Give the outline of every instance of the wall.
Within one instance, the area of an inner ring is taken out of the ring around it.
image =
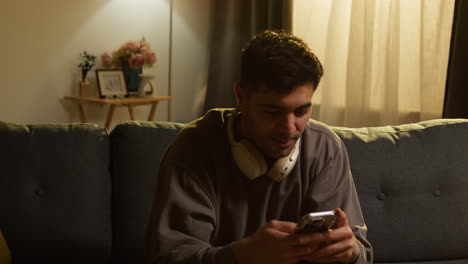
[[[212,27],[211,29],[212,0],[198,0],[194,1],[180,0],[173,0],[173,27],[171,85],[172,94],[175,98],[171,104],[171,111],[170,116],[172,121],[187,122],[197,118],[201,116],[206,93],[211,35]]]
[[[174,0],[172,17],[174,21],[172,29],[174,47],[170,48],[170,31],[171,5],[170,0],[86,0],[78,1],[44,0],[39,1],[25,0],[16,0],[2,3],[1,19],[1,46],[3,61],[0,76],[0,120],[18,123],[47,123],[80,122],[76,106],[62,98],[67,95],[78,95],[78,89],[80,53],[84,50],[96,55],[116,49],[123,43],[129,40],[139,40],[143,35],[157,53],[157,63],[152,69],[145,69],[145,73],[156,74],[157,94],[174,96],[173,103],[163,102],[159,103],[155,119],[166,121],[172,112],[172,120],[188,121],[199,113],[191,101],[204,84],[206,79],[203,68],[207,61],[207,43],[209,31],[206,9],[209,13],[210,0],[196,1],[201,5],[195,5],[192,1]],[[85,109],[89,122],[103,124],[108,106],[87,105]],[[116,108],[112,125],[129,119],[127,108]],[[149,112],[149,105],[135,108],[137,119],[146,119]],[[94,71],[88,74],[93,89],[92,93],[97,95]],[[201,20],[196,13],[184,18],[189,9],[200,11]],[[183,106],[189,106],[190,113],[176,109]],[[171,49],[174,55],[172,70],[169,53]],[[170,79],[176,80],[172,86]],[[96,65],[100,68],[100,59]]]

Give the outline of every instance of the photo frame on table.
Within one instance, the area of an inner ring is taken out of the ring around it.
[[[98,86],[99,94],[101,98],[124,98],[127,94],[127,90],[123,71],[116,69],[96,69],[96,78]]]

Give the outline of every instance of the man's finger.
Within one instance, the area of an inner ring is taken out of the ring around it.
[[[338,242],[332,243],[318,250],[317,254],[321,256],[328,257],[330,257],[338,254],[344,251],[351,250],[355,245],[355,244],[354,240],[344,240]]]
[[[329,240],[325,234],[325,231],[324,233],[318,232],[311,232],[313,233],[308,233],[296,234],[292,235],[289,239],[291,240],[290,244],[294,246],[317,245],[319,245]]]
[[[341,228],[339,227],[349,226],[346,214],[339,208],[338,208],[334,210],[335,212],[336,218],[333,224],[332,229]]]
[[[272,220],[267,223],[267,226],[277,231],[283,232],[286,233],[293,233],[297,225],[296,223],[283,221],[273,220]]]
[[[305,258],[309,261],[316,262],[334,262],[343,261],[347,262],[353,255],[353,249],[354,245],[348,241],[340,241],[342,242],[337,242],[326,246],[319,249],[312,255],[308,258]]]
[[[291,247],[289,251],[285,255],[289,258],[299,258],[304,257],[310,255],[313,251],[310,247],[306,246],[299,246],[295,247]]]

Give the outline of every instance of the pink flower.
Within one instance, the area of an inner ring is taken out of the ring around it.
[[[113,59],[111,55],[107,52],[106,52],[102,54],[101,55],[101,59],[103,67],[107,68],[111,68],[112,66],[112,61]]]
[[[156,63],[157,60],[155,52],[149,52],[151,53],[147,53],[147,64],[152,65],[155,63]]]
[[[142,54],[132,54],[130,58],[129,59],[129,64],[130,68],[135,69],[142,67],[145,63],[146,59],[145,58]]]
[[[146,60],[146,64],[150,66],[152,66],[156,61],[157,60],[155,52],[147,45],[144,45],[140,50],[142,55],[145,56]]]
[[[128,41],[120,47],[120,50],[126,51],[130,53],[138,53],[140,49],[140,42],[136,41]]]
[[[129,66],[134,69],[142,67],[151,67],[157,60],[155,52],[151,48],[150,46],[143,37],[140,41],[128,41],[121,45],[118,50],[112,52],[112,55],[105,53],[101,55],[102,60],[104,67],[122,67],[123,62],[128,62]]]

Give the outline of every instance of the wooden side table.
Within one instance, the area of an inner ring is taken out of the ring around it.
[[[115,107],[120,106],[127,106],[131,120],[135,120],[134,107],[138,105],[147,105],[151,104],[151,109],[148,117],[148,121],[153,121],[156,110],[157,104],[161,101],[170,101],[172,97],[168,96],[146,97],[136,97],[120,99],[109,99],[93,97],[69,96],[65,96],[63,99],[70,100],[78,105],[80,116],[81,122],[86,123],[86,118],[83,106],[85,104],[94,104],[109,105],[109,109],[107,115],[105,123],[105,127],[109,129],[114,113]]]

